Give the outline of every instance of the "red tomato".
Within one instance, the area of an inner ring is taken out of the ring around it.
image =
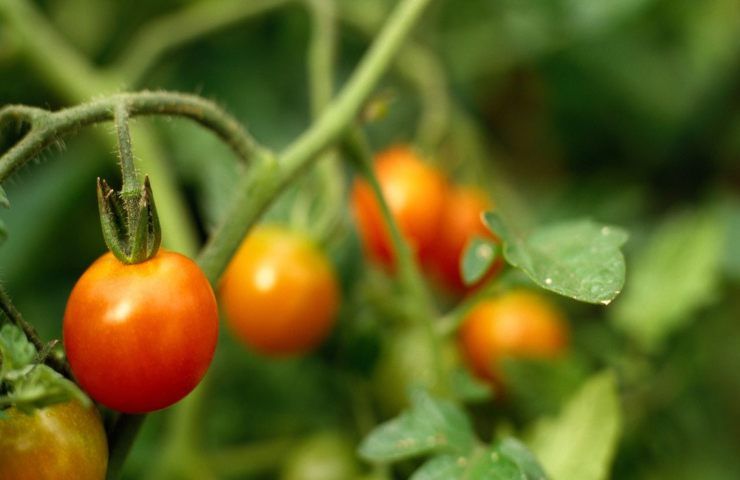
[[[30,416],[11,408],[2,412],[9,417],[0,420],[0,478],[4,480],[103,480],[106,475],[108,452],[106,437],[100,417],[94,407],[84,408],[77,400],[58,404],[34,411]]]
[[[385,198],[402,234],[418,258],[423,260],[428,254],[438,234],[442,209],[447,188],[446,180],[438,170],[426,164],[410,149],[404,146],[396,146],[377,155],[374,167]],[[380,207],[367,181],[360,179],[355,181],[352,193],[352,205],[363,244],[370,257],[384,265],[389,266],[393,264],[390,236],[382,217]]]
[[[468,187],[455,187],[449,189],[442,214],[442,219],[429,263],[429,267],[442,284],[454,292],[461,293],[470,288],[464,284],[460,271],[460,259],[467,242],[475,236],[490,238],[499,243],[499,239],[485,227],[481,218],[483,212],[491,209],[492,205],[485,193],[474,188]],[[489,272],[477,285],[501,270],[504,261],[499,257],[494,263]]]
[[[212,360],[218,336],[218,312],[214,294],[206,277],[193,261],[177,253],[160,250],[155,257],[145,262],[129,265],[122,264],[110,253],[105,254],[90,266],[76,284],[67,303],[63,329],[64,344],[72,371],[80,384],[95,400],[113,409],[129,413],[143,413],[167,407],[187,395],[200,381]]]
[[[245,344],[266,355],[281,356],[304,353],[314,348],[324,340],[334,323],[339,303],[339,289],[334,271],[326,256],[314,246],[308,238],[283,228],[260,226],[253,230],[246,238],[231,262],[220,284],[220,295],[231,329]]]
[[[476,305],[467,316],[460,331],[461,348],[467,362],[475,374],[481,378],[501,382],[501,375],[497,363],[502,357],[535,358],[550,358],[558,356],[566,349],[568,341],[566,324],[560,312],[542,296],[528,291],[513,291],[496,298],[485,300]]]

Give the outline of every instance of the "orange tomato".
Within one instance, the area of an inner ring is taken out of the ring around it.
[[[105,432],[99,415],[94,407],[86,408],[74,400],[39,409],[29,415],[12,408],[4,411],[8,418],[0,419],[0,477],[4,480],[103,480],[106,475],[108,456],[108,447]]]
[[[304,353],[314,348],[325,339],[334,323],[339,304],[339,289],[334,270],[325,255],[313,245],[309,239],[295,232],[283,228],[261,226],[254,229],[245,239],[227,269],[220,286],[220,295],[231,330],[247,345],[266,355],[280,356]]]
[[[527,291],[513,291],[498,297],[482,301],[474,307],[466,317],[462,326],[459,338],[462,352],[468,364],[476,375],[483,379],[501,382],[501,375],[497,363],[502,357],[527,358],[553,358],[564,352],[568,343],[568,337],[565,320],[557,308],[539,294]]]
[[[218,310],[215,297],[208,280],[195,262],[180,254],[161,249],[154,257],[144,262],[128,265],[122,263],[109,252],[99,258],[81,276],[68,299],[63,323],[63,340],[70,365],[76,379],[92,398],[112,409],[128,413],[143,413],[164,408],[176,402],[189,393],[198,384],[210,365],[216,346],[218,334]]]
[[[436,169],[426,164],[407,146],[395,146],[378,154],[374,166],[384,196],[404,238],[408,242],[418,259],[422,260],[427,257],[439,232],[439,228],[447,187],[446,178]],[[386,266],[392,267],[394,263],[389,233],[381,214],[381,209],[367,181],[359,178],[354,184],[352,192],[352,206],[360,234],[365,250],[371,258]]]
[[[457,293],[461,293],[472,287],[478,285],[488,278],[500,271],[503,266],[503,261],[500,257],[495,260],[487,276],[475,285],[469,287],[464,284],[460,271],[460,260],[467,242],[475,236],[486,237],[498,242],[498,238],[489,231],[483,223],[481,216],[483,212],[491,209],[492,205],[485,193],[475,188],[469,187],[454,187],[449,189],[442,214],[442,218],[432,253],[429,262],[429,268],[434,276],[447,288]]]

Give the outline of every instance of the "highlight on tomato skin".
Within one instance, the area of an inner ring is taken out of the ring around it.
[[[180,254],[161,249],[154,257],[144,262],[130,265],[123,264],[109,252],[98,259],[80,277],[68,300],[64,318],[63,340],[71,368],[78,383],[95,400],[112,409],[128,413],[144,413],[168,407],[181,399],[196,387],[208,369],[215,351],[218,334],[218,310],[215,297],[208,280],[195,262]]]
[[[258,226],[248,234],[224,274],[219,289],[220,298],[230,329],[247,347],[267,356],[280,357],[305,354],[319,346],[329,334],[335,322],[340,301],[340,289],[335,271],[326,255],[314,245],[308,237],[289,229],[276,226]]]
[[[459,333],[459,342],[464,359],[474,374],[480,378],[501,385],[506,385],[498,364],[503,357],[535,359],[556,358],[565,352],[569,344],[567,324],[561,312],[543,296],[526,290],[516,290],[480,302],[467,314]]]
[[[389,148],[377,154],[374,164],[374,169],[385,199],[402,235],[408,243],[418,260],[423,261],[429,256],[439,231],[442,211],[448,186],[445,176],[434,167],[424,162],[422,158],[408,146],[398,145]],[[389,233],[382,216],[380,206],[367,180],[357,178],[354,183],[351,195],[352,209],[365,252],[374,261],[386,267],[392,268],[394,263]]]
[[[492,209],[493,205],[488,196],[485,192],[475,187],[465,186],[452,186],[448,190],[441,216],[441,220],[436,240],[433,245],[431,254],[426,266],[432,276],[451,292],[461,294],[474,289],[493,277],[503,269],[504,263],[502,258],[496,259],[487,274],[480,280],[472,285],[465,285],[460,270],[460,261],[467,242],[476,236],[490,239],[498,243],[501,241],[484,225],[481,217],[482,213]]]
[[[23,413],[13,408],[3,411],[7,418],[0,419],[0,478],[4,480],[103,480],[106,475],[108,459],[108,448],[106,436],[100,416],[94,406],[86,408],[75,399],[36,410],[30,414]]]

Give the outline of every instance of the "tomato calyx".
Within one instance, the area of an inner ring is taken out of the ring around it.
[[[102,229],[106,245],[116,258],[124,264],[133,264],[147,261],[156,255],[161,242],[161,231],[149,178],[145,176],[143,184],[139,181],[134,164],[131,141],[128,124],[129,114],[126,103],[120,103],[115,110],[115,119],[122,176],[122,191],[116,192],[105,180],[97,179],[97,196]]]
[[[70,380],[44,363],[56,343],[53,341],[45,345],[43,351],[38,351],[17,326],[5,323],[0,329],[0,420],[7,408],[12,407],[21,412],[30,414],[35,410],[73,399],[88,407],[91,400]]]
[[[153,257],[158,250],[161,242],[161,231],[149,179],[145,177],[144,183],[138,192],[117,192],[104,180],[98,178],[97,185],[97,196],[102,229],[105,242],[110,251],[122,262],[126,264],[141,263]]]

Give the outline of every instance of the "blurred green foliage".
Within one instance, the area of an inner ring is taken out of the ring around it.
[[[515,220],[527,225],[583,216],[628,229],[626,291],[609,307],[562,302],[572,325],[575,355],[560,366],[511,365],[512,401],[493,411],[475,406],[476,430],[489,432],[495,423],[513,429],[534,425],[542,414],[561,415],[549,424],[573,429],[602,427],[604,457],[612,454],[615,423],[579,425],[573,409],[582,407],[623,417],[623,436],[616,451],[611,478],[733,480],[740,471],[740,295],[740,7],[737,0],[465,0],[437,0],[403,58],[428,68],[397,68],[386,76],[377,97],[387,103],[384,114],[366,126],[375,148],[415,139],[419,117],[447,103],[449,134],[427,149],[441,166],[460,179],[476,179],[505,205],[525,205]],[[314,356],[275,362],[248,353],[223,330],[202,410],[201,444],[210,452],[257,440],[297,441],[319,430],[341,431],[355,444],[366,430],[355,391],[366,391],[385,317],[367,298],[383,297],[361,271],[359,243],[350,228],[326,243],[341,272],[346,304],[334,337]],[[44,339],[60,338],[65,299],[79,274],[104,249],[95,206],[94,177],[116,178],[114,155],[104,142],[107,126],[69,138],[4,185],[12,208],[0,212],[9,236],[0,249],[0,279]],[[223,104],[264,143],[279,150],[308,124],[310,118],[305,53],[310,24],[303,6],[293,3],[195,39],[161,57],[137,84],[118,86],[196,92]],[[219,10],[222,0],[46,0],[32,2],[71,46],[103,72],[150,22],[200,3]],[[208,134],[182,122],[136,120],[139,126],[155,132],[195,215],[201,241],[215,227],[238,171],[229,151]],[[16,3],[0,0],[0,104],[22,103],[55,109],[75,102],[68,87],[44,69],[44,60],[17,36],[6,12]],[[367,46],[369,37],[393,1],[341,0],[337,86],[342,82]],[[165,412],[151,416],[128,464],[125,478],[146,479],[168,432]],[[262,461],[227,470],[226,478],[272,478],[286,448],[260,451]],[[532,446],[556,480],[559,462],[578,462],[577,452],[539,446],[538,434]],[[287,221],[300,190],[287,193],[267,216]],[[616,371],[622,408],[614,405],[612,377],[600,377],[581,387],[588,375],[608,367]],[[431,75],[445,90],[423,97],[424,75]],[[348,353],[347,338],[360,343]],[[88,91],[90,99],[104,92]]]

